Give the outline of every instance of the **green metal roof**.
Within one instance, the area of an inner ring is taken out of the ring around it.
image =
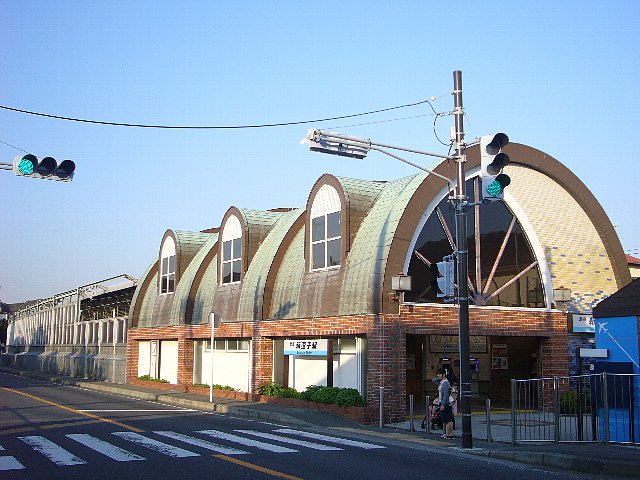
[[[367,215],[363,220],[354,239],[346,264],[339,309],[339,314],[354,314],[381,311],[381,291],[390,247],[396,231],[398,224],[409,201],[426,177],[426,172],[418,174],[387,183]]]
[[[298,209],[279,214],[279,218],[262,243],[255,254],[250,265],[243,278],[237,320],[249,320],[260,319],[262,308],[265,283],[276,254],[285,236],[299,217],[304,213],[305,209]]]
[[[170,325],[177,325],[189,320],[185,318],[189,298],[192,290],[195,277],[202,267],[203,262],[211,250],[217,243],[219,234],[215,233],[192,235],[185,235],[189,232],[180,232],[183,239],[191,241],[187,245],[186,241],[184,245],[195,246],[199,241],[204,239],[204,243],[200,243],[197,251],[190,262],[187,267],[183,272],[176,287],[170,317]]]

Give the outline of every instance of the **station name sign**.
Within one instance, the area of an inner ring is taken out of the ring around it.
[[[572,316],[572,332],[577,333],[595,333],[595,323],[592,314],[577,314],[573,313]]]
[[[309,340],[284,340],[284,355],[313,356],[326,356],[328,352],[328,339],[313,339]]]

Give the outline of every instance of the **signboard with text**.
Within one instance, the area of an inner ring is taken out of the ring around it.
[[[572,332],[577,333],[595,333],[595,323],[592,315],[588,314],[577,314],[573,313],[572,316]]]
[[[430,352],[436,353],[459,352],[459,339],[457,335],[429,335],[429,342]],[[486,336],[470,336],[470,353],[486,353],[487,349],[486,340]]]
[[[326,356],[328,352],[328,339],[312,339],[310,340],[284,340],[284,355],[320,356]]]

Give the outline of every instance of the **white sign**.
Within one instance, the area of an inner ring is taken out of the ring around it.
[[[328,339],[312,339],[310,340],[284,340],[284,355],[324,356],[326,356],[328,352]]]
[[[586,348],[579,348],[579,356],[582,358],[608,358],[608,349]]]
[[[157,377],[156,373],[157,365],[157,341],[152,339],[151,344],[151,349],[150,356],[151,354],[150,363],[150,374],[151,378],[155,378]]]
[[[595,322],[592,315],[586,314],[572,314],[572,322],[573,332],[575,333],[579,332],[584,333],[595,333]]]

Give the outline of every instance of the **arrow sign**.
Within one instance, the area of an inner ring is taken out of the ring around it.
[[[640,368],[638,364],[626,350],[622,347],[618,341],[614,338],[606,327],[606,326],[608,322],[598,322],[598,333],[602,333],[603,332],[610,337],[613,341],[631,361],[636,367]]]

